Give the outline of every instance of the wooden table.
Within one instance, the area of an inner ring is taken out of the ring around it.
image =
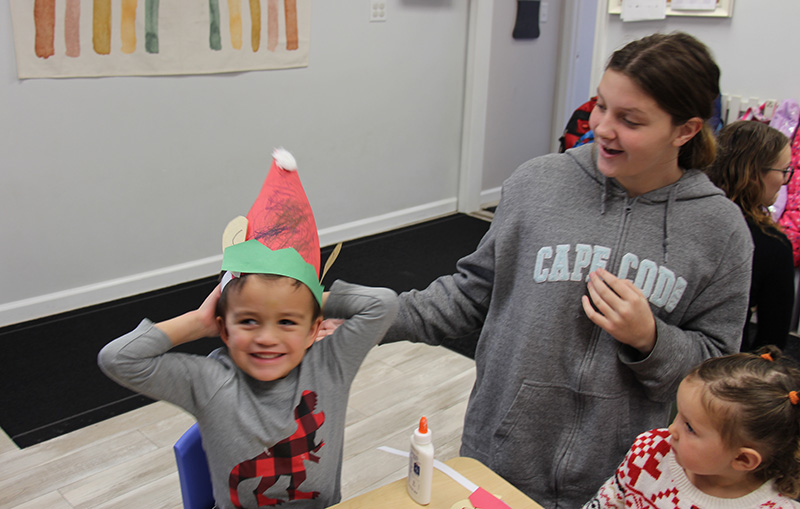
[[[404,478],[330,507],[340,509],[372,509],[384,507],[394,509],[419,509],[423,507],[434,509],[450,509],[457,503],[468,499],[470,492],[455,481],[437,469],[434,469],[431,503],[426,506],[421,506],[408,496],[406,479]],[[444,462],[468,479],[499,498],[513,509],[541,509],[540,505],[535,502],[480,462],[474,459],[465,457],[458,457]]]

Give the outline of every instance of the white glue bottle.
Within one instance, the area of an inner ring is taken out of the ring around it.
[[[409,461],[408,482],[408,491],[411,498],[421,505],[426,505],[430,503],[433,472],[434,450],[431,433],[428,429],[426,416],[420,419],[419,428],[415,430],[411,437]]]

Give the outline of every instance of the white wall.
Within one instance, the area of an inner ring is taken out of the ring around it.
[[[798,22],[800,22],[800,2],[781,0],[735,0],[732,18],[707,18],[669,17],[663,21],[654,21],[622,23],[617,15],[605,15],[605,34],[598,33],[596,43],[600,45],[602,56],[594,62],[595,69],[602,69],[608,56],[617,48],[632,40],[654,32],[666,32],[681,30],[692,34],[708,45],[722,71],[721,80],[721,92],[749,97],[769,98],[779,100],[789,98],[800,100],[800,67],[793,46],[797,39]],[[606,6],[606,0],[599,0],[598,4]],[[597,72],[593,89],[599,80]]]
[[[368,2],[313,2],[310,65],[304,69],[181,77],[139,77],[17,81],[10,11],[0,7],[0,231],[4,238],[0,269],[0,326],[7,325],[211,275],[219,269],[221,232],[232,217],[247,212],[266,174],[272,147],[284,146],[297,157],[301,177],[313,207],[323,245],[382,231],[458,209],[460,173],[468,163],[477,177],[469,193],[496,198],[502,181],[524,160],[549,151],[561,11],[560,2],[549,0],[549,20],[541,25],[542,37],[528,42],[511,39],[516,2],[506,0],[387,0],[387,23],[368,23]],[[466,66],[469,22],[483,33],[479,72],[488,69],[477,96],[465,93]],[[464,110],[481,110],[477,135],[462,145]],[[488,15],[468,20],[470,10]]]
[[[538,39],[516,40],[511,37],[515,22],[516,1],[496,0],[493,19],[487,104],[486,131],[484,157],[483,190],[498,189],[507,177],[522,163],[533,157],[551,152],[556,83],[562,18],[562,2],[558,0],[542,1],[548,4],[547,22],[540,22],[540,35]]]
[[[496,202],[500,198],[501,184],[523,161],[550,152],[558,75],[559,46],[564,28],[561,2],[546,0],[541,1],[540,35],[537,39],[515,40],[512,35],[516,19],[516,2],[505,0],[473,0],[471,4],[462,157],[459,194],[459,211],[472,212],[482,205]]]
[[[388,0],[386,23],[368,23],[368,2],[313,2],[310,65],[303,69],[201,76],[39,80],[17,81],[9,5],[0,8],[0,199],[3,246],[0,267],[0,326],[14,322],[213,274],[219,268],[220,238],[226,223],[236,215],[246,213],[265,177],[272,147],[284,146],[295,155],[319,227],[328,240],[369,233],[456,209],[468,3],[450,0]]]
[[[592,66],[594,55],[595,31],[597,23],[598,0],[576,0],[565,3],[562,14],[563,26],[559,48],[559,59],[553,120],[552,143],[552,152],[560,149],[559,141],[567,124],[575,109],[584,103],[592,95]]]

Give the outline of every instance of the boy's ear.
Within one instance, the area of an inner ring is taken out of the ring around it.
[[[747,472],[755,470],[762,462],[762,457],[760,453],[753,448],[745,447],[741,447],[737,456],[733,460],[732,466],[736,470]]]
[[[311,347],[317,339],[322,324],[323,318],[320,316],[312,323],[307,342],[306,349]]]
[[[220,337],[226,346],[228,345],[228,336],[227,331],[223,317],[217,316],[216,320],[220,334]]]

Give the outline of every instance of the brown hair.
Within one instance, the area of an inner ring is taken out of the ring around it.
[[[246,280],[250,277],[258,277],[272,281],[285,278],[291,280],[296,288],[305,287],[305,284],[291,277],[279,275],[258,273],[253,274],[243,273],[238,277],[231,279],[223,288],[215,310],[216,316],[225,318],[228,308],[228,302],[230,295],[238,294],[241,290]],[[312,321],[317,319],[322,313],[320,305],[312,293],[310,293],[312,304]],[[219,275],[221,279],[225,272]]]
[[[769,345],[754,353],[741,353],[707,360],[690,372],[686,379],[700,380],[704,384],[702,400],[726,444],[731,447],[748,446],[758,450],[762,457],[762,463],[752,472],[756,479],[764,482],[770,479],[775,479],[778,490],[789,497],[796,497],[800,491],[800,407],[792,402],[789,393],[800,389],[800,369],[790,360],[782,356],[781,351],[775,346]],[[773,361],[761,357],[765,353],[769,353]]]
[[[716,148],[714,137],[707,123],[714,111],[713,103],[720,93],[719,88],[720,71],[706,46],[690,35],[680,32],[668,34],[654,34],[629,43],[613,53],[606,68],[624,74],[655,100],[661,108],[671,116],[675,126],[681,125],[696,116],[704,120],[704,126],[695,136],[681,147],[678,158],[678,165],[685,169],[706,167],[714,160]]]
[[[739,206],[744,216],[764,231],[769,227],[777,226],[761,202],[764,191],[763,176],[767,169],[777,161],[782,150],[789,144],[789,140],[783,133],[765,124],[753,121],[736,121],[721,130],[718,142],[718,154],[714,163],[705,170],[711,181],[725,192],[728,198]]]

